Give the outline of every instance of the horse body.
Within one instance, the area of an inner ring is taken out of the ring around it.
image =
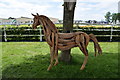
[[[82,32],[75,32],[75,33],[58,33],[58,48],[59,50],[67,50],[73,48],[73,47],[78,47],[78,43],[81,43],[76,41],[80,41],[80,39],[79,40],[77,40],[77,38],[79,34],[79,37],[81,37],[81,35],[86,35],[85,33]],[[86,38],[87,36],[85,36],[83,38]],[[87,42],[86,40],[85,42]],[[87,46],[87,43],[86,46]],[[86,39],[87,40],[87,39]]]
[[[82,51],[85,56],[85,58],[82,65],[80,69],[83,70],[87,62],[88,57],[88,53],[87,46],[89,42],[90,39],[92,39],[94,43],[95,55],[96,55],[97,50],[99,54],[100,53],[101,55],[102,51],[95,36],[93,35],[95,34],[89,34],[89,35],[83,32],[66,33],[59,33],[57,30],[57,29],[51,20],[47,17],[43,15],[38,15],[40,14],[35,15],[31,14],[35,17],[34,18],[33,28],[37,28],[37,26],[41,24],[43,26],[43,30],[44,32],[45,38],[50,47],[50,55],[51,57],[50,64],[47,70],[49,71],[52,68],[53,64],[53,60],[55,59],[56,61],[54,65],[57,65],[58,63],[58,50],[66,50],[70,49],[74,47],[79,47],[81,51]]]

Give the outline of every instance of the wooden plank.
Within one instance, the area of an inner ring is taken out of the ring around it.
[[[69,39],[74,37],[76,35],[73,33],[58,33],[58,37],[62,39]]]
[[[62,39],[60,39],[59,37],[58,42],[61,43],[73,42],[76,40],[74,39],[73,38],[68,40]]]
[[[77,45],[69,45],[65,46],[59,45],[58,48],[60,50],[67,50],[76,46]]]

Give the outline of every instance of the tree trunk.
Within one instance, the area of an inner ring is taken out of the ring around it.
[[[63,23],[63,31],[64,33],[68,33],[73,32],[73,25],[74,17],[74,13],[76,2],[77,1],[73,2],[65,2],[64,0],[64,6],[63,4],[64,8],[64,12]],[[61,53],[60,59],[65,62],[70,62],[71,60],[71,54],[70,56],[71,49],[63,51]]]

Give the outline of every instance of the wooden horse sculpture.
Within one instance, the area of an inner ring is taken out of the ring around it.
[[[47,70],[49,71],[52,68],[54,59],[56,60],[54,65],[57,65],[58,63],[58,50],[67,50],[74,47],[79,47],[81,51],[82,51],[85,56],[85,58],[81,67],[80,70],[83,70],[84,69],[87,62],[88,56],[87,46],[91,38],[92,41],[93,39],[94,45],[95,55],[96,57],[96,52],[99,52],[97,53],[102,54],[102,51],[100,45],[99,46],[98,41],[95,36],[96,35],[90,34],[89,35],[83,32],[66,33],[59,33],[57,30],[57,29],[51,20],[47,17],[43,15],[39,15],[37,12],[37,15],[32,14],[34,17],[34,22],[32,26],[34,29],[37,28],[38,25],[42,25],[43,26],[43,30],[44,32],[45,38],[50,47],[50,55],[51,57],[50,64]]]

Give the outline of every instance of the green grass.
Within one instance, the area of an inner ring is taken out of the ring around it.
[[[82,71],[80,71],[80,68],[82,64],[84,57],[84,56],[81,51],[77,47],[72,49],[72,53],[71,51],[72,57],[72,62],[70,63],[61,62],[60,59],[58,65],[53,67],[48,73],[47,68],[49,66],[49,62],[50,56],[49,47],[46,42],[2,42],[2,76],[5,78],[118,78],[118,42],[100,42],[100,44],[103,50],[103,54],[96,57],[94,57],[94,54],[93,43],[90,42],[88,48],[89,53],[89,57],[88,62],[85,69]],[[60,50],[59,53],[60,55]]]

